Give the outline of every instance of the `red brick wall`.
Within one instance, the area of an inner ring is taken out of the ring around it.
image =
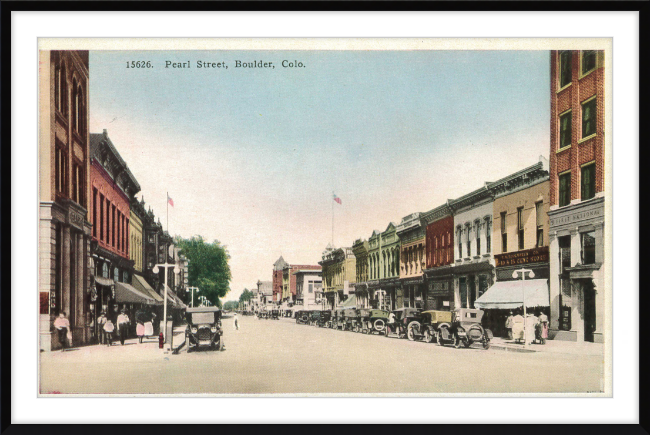
[[[130,207],[128,198],[114,182],[97,161],[93,160],[91,166],[90,174],[91,196],[89,201],[90,221],[93,225],[93,239],[97,241],[100,246],[124,258],[129,259],[128,241],[129,239],[129,225]],[[112,225],[111,221],[112,214],[109,214],[106,205],[109,201],[112,209],[114,205],[116,209],[115,215],[121,214],[120,220],[115,219],[115,244],[113,240],[111,233]],[[101,209],[100,204],[100,194],[104,196],[105,203],[103,229],[104,238],[100,240],[100,225],[101,221],[99,214]]]
[[[426,268],[438,267],[454,263],[454,223],[453,216],[449,216],[427,225],[426,231]],[[436,237],[438,241],[438,255],[434,257],[434,252],[436,252]],[[442,262],[440,258],[441,249],[442,251]]]
[[[274,270],[272,278],[273,285],[272,283],[273,295],[273,301],[279,301],[281,297],[282,292],[283,274],[283,270]]]
[[[598,54],[597,69],[580,79],[580,50],[575,50],[572,57],[572,84],[558,93],[559,85],[559,76],[558,72],[559,62],[558,51],[551,51],[551,111],[550,130],[551,134],[550,149],[550,205],[558,205],[558,174],[566,171],[571,170],[571,200],[580,199],[580,165],[594,161],[596,165],[596,192],[604,192],[604,105],[604,82],[603,53]],[[579,143],[582,132],[582,121],[581,102],[596,94],[597,104],[597,121],[596,136],[589,140]],[[559,113],[572,109],[572,124],[571,147],[558,153],[559,143]]]

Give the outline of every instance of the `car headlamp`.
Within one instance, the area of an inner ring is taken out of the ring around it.
[[[192,327],[191,330],[192,333],[195,334],[199,331],[198,330],[196,327]]]
[[[217,332],[217,328],[216,326],[212,326],[211,328],[211,332],[213,333]]]

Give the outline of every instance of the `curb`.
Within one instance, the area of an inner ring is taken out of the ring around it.
[[[508,346],[491,344],[490,349],[494,349],[504,351],[512,352],[531,353],[537,353],[538,351],[533,349],[527,348],[526,349],[513,347]]]

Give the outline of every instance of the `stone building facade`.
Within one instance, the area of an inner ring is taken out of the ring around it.
[[[282,299],[283,289],[283,269],[288,265],[281,255],[278,260],[277,259],[273,266],[272,281],[272,295],[273,293],[272,301],[280,305]]]
[[[422,213],[416,212],[404,217],[396,228],[396,233],[399,238],[401,248],[399,277],[403,295],[403,303],[404,307],[411,307],[423,309],[425,307],[426,295],[423,272],[426,266],[426,225],[422,222]]]
[[[379,308],[389,310],[400,308],[403,306],[403,295],[399,277],[400,255],[400,243],[395,224],[391,222],[383,232],[375,230],[368,240],[368,253],[369,275],[368,287],[370,304],[373,308]]]
[[[356,260],[351,247],[334,248],[332,245],[328,245],[322,255],[322,259],[319,263],[322,269],[323,292],[327,305],[326,309],[335,309],[339,304],[347,299],[351,293],[354,293],[354,287],[356,280]]]
[[[61,347],[53,330],[53,320],[60,312],[65,312],[69,320],[74,344],[86,344],[91,340],[90,289],[90,244],[92,228],[88,212],[90,193],[89,188],[90,156],[88,128],[89,51],[53,51],[41,50],[39,54],[39,122],[40,126],[39,147],[40,172],[39,190],[39,333],[41,350],[48,351]]]
[[[357,306],[361,308],[369,308],[370,306],[368,287],[369,275],[369,259],[368,255],[369,245],[367,241],[362,239],[357,239],[353,244],[352,248],[356,261],[356,275],[355,291]]]
[[[584,50],[550,51],[551,82],[550,200],[549,218],[551,323],[550,335],[559,340],[603,342],[605,299],[604,279],[605,265],[604,241],[605,227],[605,75],[605,56],[603,51]]]

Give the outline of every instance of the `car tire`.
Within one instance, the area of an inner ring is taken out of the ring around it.
[[[486,350],[490,348],[490,341],[486,339],[485,341],[484,339],[482,344],[484,349]]]
[[[374,329],[381,333],[382,332],[387,329],[386,327],[386,323],[384,320],[380,318],[381,319],[376,319],[373,323],[373,325]]]
[[[414,328],[415,330],[416,324],[418,327],[420,326],[419,322],[415,321],[412,322],[407,325],[407,330],[406,335],[409,341],[415,341],[416,335]]]

